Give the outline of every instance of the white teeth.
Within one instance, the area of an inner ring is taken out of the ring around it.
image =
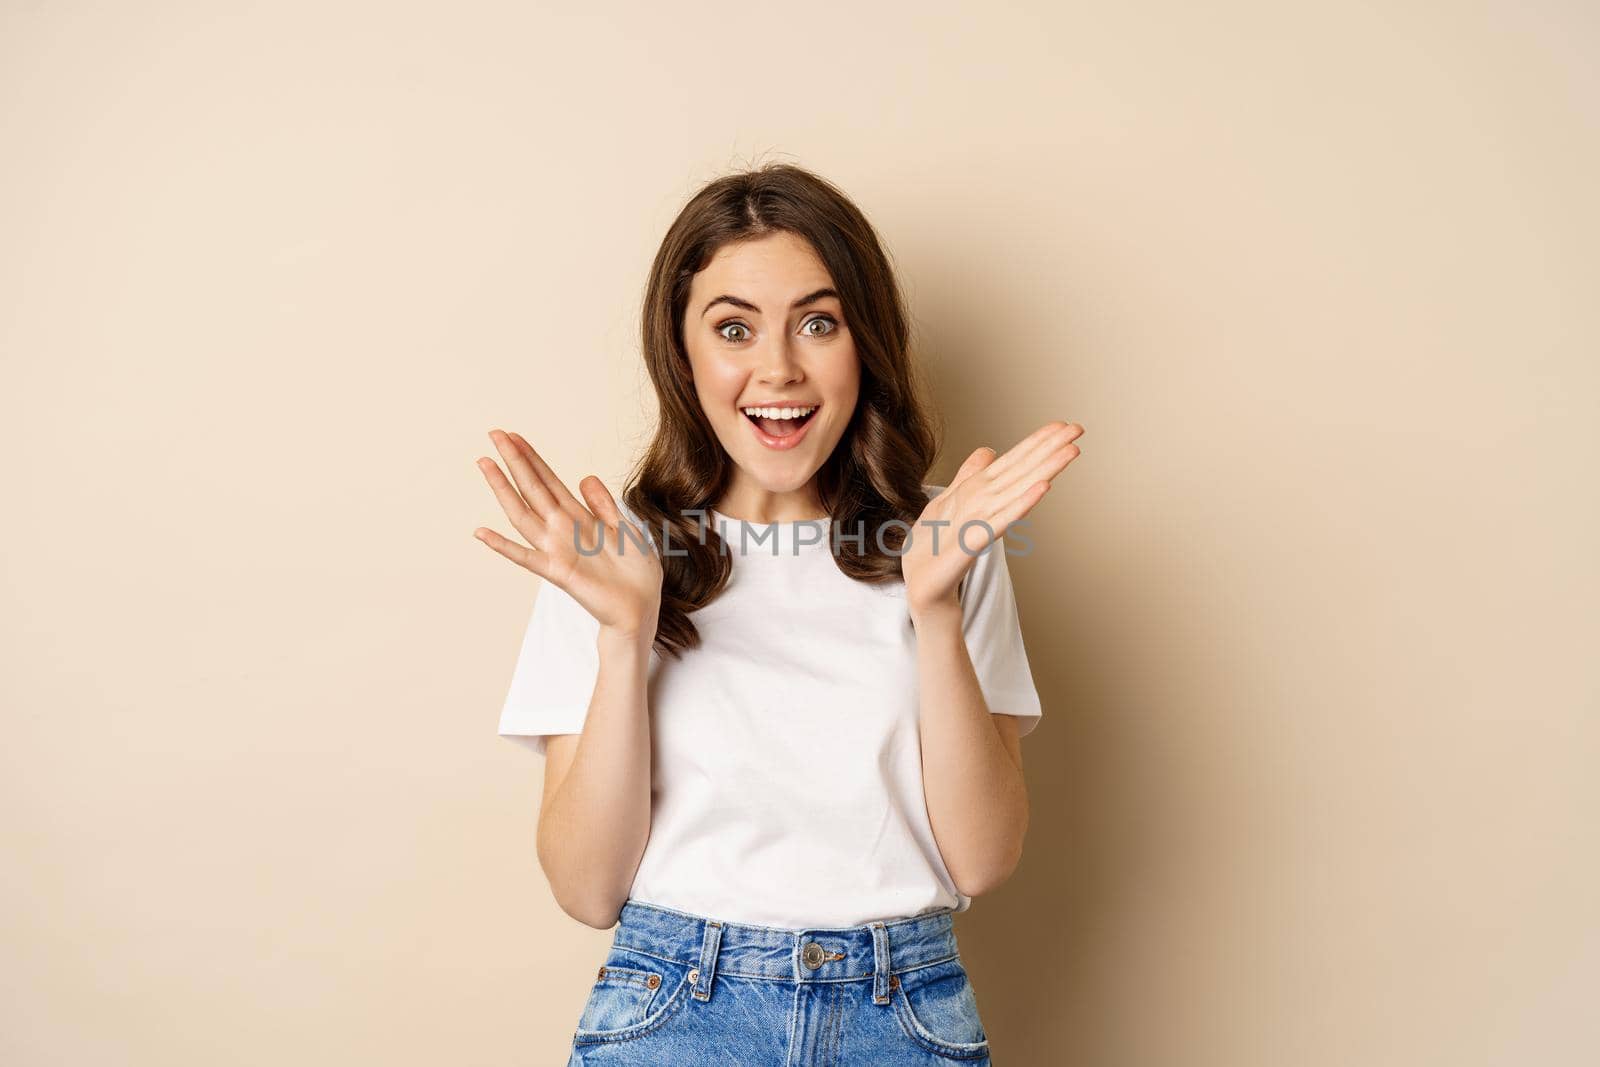
[[[799,407],[774,407],[758,408],[754,407],[741,409],[749,416],[776,419],[794,419],[803,417],[814,411],[816,405]]]

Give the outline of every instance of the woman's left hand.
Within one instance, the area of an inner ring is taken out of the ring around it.
[[[1085,431],[1082,426],[1057,420],[1043,425],[997,459],[993,448],[981,447],[969,455],[948,486],[929,502],[909,536],[901,559],[908,606],[913,617],[941,606],[959,606],[959,585],[978,555],[1035,506],[1050,488],[1050,483],[1081,451],[1073,442]],[[988,525],[973,525],[963,533],[963,526],[977,521]],[[937,532],[937,552],[933,542]],[[943,523],[936,528],[930,522]]]

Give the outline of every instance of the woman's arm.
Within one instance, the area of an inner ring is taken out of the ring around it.
[[[912,615],[917,634],[917,659],[921,706],[921,744],[925,795],[931,826],[946,867],[960,892],[973,898],[997,888],[1011,876],[1020,860],[1030,814],[1015,716],[989,713],[963,636],[961,602],[951,601]]]
[[[661,561],[648,535],[630,551],[622,527],[629,522],[604,484],[592,474],[578,483],[583,501],[573,495],[522,435],[490,432],[511,473],[510,480],[486,456],[477,463],[525,545],[482,527],[474,534],[490,548],[564,591],[597,622],[598,672],[580,733],[547,736],[545,776],[535,851],[560,907],[578,921],[604,930],[616,922],[642,855],[650,829],[651,761],[648,679],[664,575]]]
[[[537,832],[537,856],[560,908],[574,919],[599,930],[613,927],[626,900],[649,835],[651,815],[651,745],[647,693],[648,669],[654,633],[629,634],[602,627],[598,635],[599,673],[581,734],[553,735],[547,739],[544,786]]]
[[[1018,864],[1029,817],[1016,717],[989,712],[966,642],[961,587],[964,577],[975,568],[975,553],[1005,551],[993,541],[1029,513],[1048,491],[1051,483],[1081,450],[1073,442],[1084,433],[1080,425],[1056,420],[1046,423],[1001,456],[986,446],[972,452],[946,488],[931,498],[910,535],[901,559],[908,606],[917,635],[924,790],[932,829],[949,873],[963,894],[973,898],[1004,883]],[[968,533],[973,526],[986,528],[980,543],[969,544]],[[944,550],[938,549],[940,528],[946,529]]]

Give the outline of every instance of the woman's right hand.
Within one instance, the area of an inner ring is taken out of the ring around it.
[[[496,430],[489,434],[516,482],[514,487],[494,461],[484,456],[476,461],[513,527],[526,539],[530,548],[481,526],[473,535],[504,557],[560,587],[612,633],[654,640],[664,576],[660,558],[643,530],[625,538],[620,526],[627,522],[603,481],[591,474],[579,482],[583,503],[573,495],[523,437]]]

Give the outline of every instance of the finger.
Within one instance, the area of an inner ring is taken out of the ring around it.
[[[629,521],[628,525],[637,532],[631,536],[622,530],[623,523],[627,522],[610,491],[598,477],[591,475],[584,478],[579,484],[579,488],[596,517],[617,535],[619,551],[626,551],[624,540],[637,550],[640,546],[637,541],[644,540],[646,549],[653,550],[650,539]]]
[[[516,488],[512,486],[496,463],[487,457],[480,457],[476,464],[484,475],[508,519],[516,530],[532,544],[542,542],[545,525],[543,521],[529,509],[526,502]]]
[[[1044,437],[1059,430],[1063,424],[1055,421],[1038,427],[1000,455],[995,461],[986,468],[991,476],[998,476],[1013,467],[1021,456],[1028,454]]]
[[[545,554],[509,539],[488,528],[480,528],[474,532],[474,536],[502,556],[542,577],[546,576],[545,562],[547,558]]]
[[[1038,480],[1050,481],[1081,453],[1076,443],[1067,443],[1039,456],[1018,478],[1016,484],[1025,487]]]
[[[520,446],[503,431],[493,430],[488,434],[502,457],[529,509],[545,521],[552,519],[559,508],[558,502]]]
[[[1073,440],[1083,432],[1082,427],[1059,420],[1054,420],[1037,428],[996,460],[988,469],[991,476],[998,477],[1009,472],[1020,463],[1041,449]]]
[[[1034,508],[1048,491],[1051,484],[1048,480],[1038,480],[1029,484],[1024,491],[996,512],[991,521],[998,537],[1002,536],[1009,527],[1023,518]]]
[[[1036,430],[989,466],[985,472],[993,489],[1002,497],[1009,496],[1009,490],[1025,487],[1033,478],[1033,471],[1041,460],[1070,443],[1083,433],[1082,426],[1058,421],[1048,423]]]
[[[1007,525],[1018,520],[1036,505],[1048,491],[1054,479],[1081,451],[1075,443],[1068,443],[1040,459],[1027,476],[1018,480],[1023,489],[1019,492],[1010,494],[1008,499],[994,511],[992,521],[997,529],[1003,530]]]
[[[578,500],[525,438],[514,430],[507,434],[524,454],[530,464],[539,474],[543,483],[564,509],[582,506]]]
[[[579,481],[579,489],[588,508],[608,527],[617,527],[622,520],[620,510],[610,492],[601,479],[592,474]]]
[[[975,473],[986,468],[994,462],[997,455],[994,449],[988,446],[981,446],[970,455],[954,475],[947,491],[956,487],[965,479]]]
[[[1001,521],[1000,516],[1011,513],[1016,502],[1037,488],[1039,483],[1044,483],[1046,487],[1080,452],[1076,444],[1068,443],[1047,454],[1041,456],[1027,469],[1018,473],[1014,480],[998,496],[999,503],[994,511],[997,523]],[[1039,490],[1038,497],[1042,498],[1044,490]]]

